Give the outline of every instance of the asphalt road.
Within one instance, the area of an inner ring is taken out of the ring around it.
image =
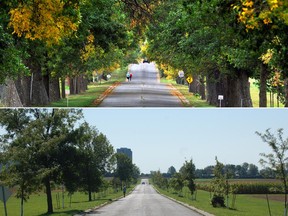
[[[112,93],[105,98],[99,106],[100,107],[181,107],[182,105],[181,100],[176,96],[172,94],[173,90],[167,85],[159,82],[157,69],[153,63],[142,63],[140,64],[135,64],[130,67],[130,70],[133,76],[131,81],[126,81],[122,83],[114,89]]]
[[[198,216],[202,215],[190,210],[190,209],[170,200],[170,199],[164,197],[158,194],[153,188],[153,187],[148,184],[148,180],[144,180],[147,184],[138,185],[132,193],[124,198],[119,199],[119,200],[98,209],[94,211],[89,213],[88,215],[103,216]]]

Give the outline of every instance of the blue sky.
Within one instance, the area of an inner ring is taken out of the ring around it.
[[[266,129],[270,128],[273,133],[279,128],[284,128],[284,138],[288,136],[288,109],[187,109],[138,109],[134,108],[130,109],[98,109],[83,109],[86,121],[98,128],[98,130],[106,135],[115,149],[122,147],[132,148],[133,154],[133,162],[139,167],[141,172],[148,173],[152,170],[161,170],[161,172],[166,172],[170,166],[174,166],[178,171],[186,160],[190,160],[192,158],[197,168],[203,168],[209,165],[215,165],[215,156],[218,156],[218,160],[226,164],[241,164],[244,162],[253,163],[262,168],[258,162],[260,158],[259,153],[269,153],[271,151],[267,144],[262,142],[261,138],[255,134],[255,130],[264,133]]]

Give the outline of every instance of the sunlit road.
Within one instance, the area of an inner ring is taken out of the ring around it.
[[[108,205],[98,209],[93,212],[91,212],[87,215],[104,216],[199,216],[201,215],[193,211],[158,194],[153,188],[153,187],[147,184],[148,180],[141,180],[146,182],[146,184],[142,184],[137,186],[135,190],[129,195],[123,198]]]
[[[182,106],[181,100],[176,96],[172,94],[173,90],[169,86],[165,84],[159,83],[158,77],[158,73],[154,64],[152,63],[133,64],[130,69],[133,75],[131,81],[122,83],[114,89],[112,93],[105,98],[99,106],[100,107],[178,107]],[[122,78],[125,79],[125,77]]]

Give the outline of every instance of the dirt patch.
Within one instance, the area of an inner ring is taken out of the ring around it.
[[[275,201],[284,202],[285,198],[285,195],[283,194],[272,194],[268,195],[269,200],[272,201],[272,200]],[[264,199],[266,200],[266,195],[265,194],[261,195],[250,195],[255,198]]]

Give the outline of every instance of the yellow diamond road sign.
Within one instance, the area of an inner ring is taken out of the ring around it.
[[[192,76],[188,76],[190,77],[186,77],[188,78],[186,79],[189,84],[193,82],[193,80]]]

